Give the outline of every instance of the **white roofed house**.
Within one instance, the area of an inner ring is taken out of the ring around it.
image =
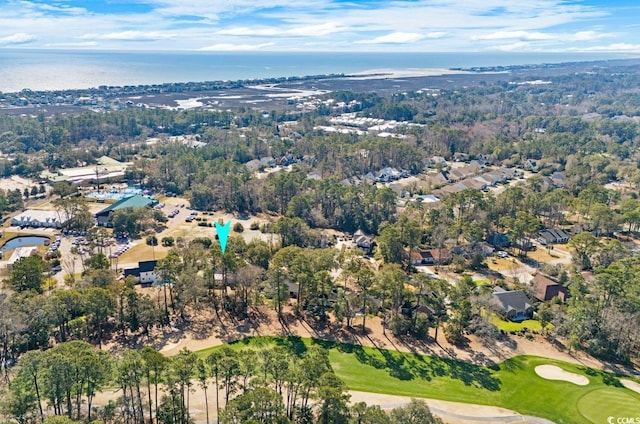
[[[35,210],[29,209],[11,219],[11,226],[46,228],[54,228],[59,229],[66,225],[74,216],[68,216],[64,213],[58,211],[40,210]]]
[[[17,247],[13,252],[11,256],[6,263],[6,269],[11,270],[14,264],[18,261],[29,256],[36,255],[37,253],[37,247],[31,246],[24,246],[20,247]]]

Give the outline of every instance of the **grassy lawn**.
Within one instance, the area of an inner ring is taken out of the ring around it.
[[[246,339],[227,345],[235,349],[256,348],[280,344],[300,356],[311,344],[318,344],[329,349],[331,363],[336,373],[352,390],[427,398],[504,407],[525,414],[547,418],[559,424],[601,423],[599,409],[608,416],[629,416],[630,405],[640,405],[640,395],[616,385],[617,380],[607,373],[571,364],[539,357],[523,356],[512,358],[490,368],[454,360],[346,344],[293,337],[267,337]],[[568,371],[587,376],[590,382],[588,386],[578,386],[567,382],[544,380],[535,373],[535,366],[543,364],[554,364]],[[610,403],[599,400],[594,404],[601,406],[590,408],[593,399],[600,399],[601,394],[616,400]],[[206,357],[215,347],[197,352],[199,356]]]
[[[525,320],[521,322],[514,322],[506,320],[501,319],[496,314],[492,314],[491,322],[499,329],[506,332],[513,331],[517,331],[527,329],[533,331],[541,331],[542,329],[540,322],[536,320]]]
[[[153,247],[146,245],[144,237],[141,242],[140,242],[124,253],[119,258],[119,262],[124,263],[136,262],[150,260],[155,257],[155,259],[163,259],[167,254],[169,249],[160,245],[160,238],[158,238],[158,246]]]
[[[635,418],[640,416],[640,402],[632,396],[615,389],[608,387],[591,391],[578,400],[578,410],[585,418],[594,423],[608,423],[607,418],[614,415],[614,418],[631,417]]]

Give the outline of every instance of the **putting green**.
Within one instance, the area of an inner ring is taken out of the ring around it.
[[[589,392],[579,399],[577,406],[580,413],[591,422],[595,424],[604,424],[608,422],[609,417],[614,417],[612,422],[616,422],[617,418],[632,418],[640,417],[640,404],[637,399],[621,390],[612,388],[603,388]]]

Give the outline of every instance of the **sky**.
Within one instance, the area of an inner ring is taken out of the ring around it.
[[[273,0],[0,0],[0,49],[13,48],[80,49],[133,51],[137,50],[182,51],[363,51],[386,52],[565,52],[640,53],[640,1],[634,0]]]

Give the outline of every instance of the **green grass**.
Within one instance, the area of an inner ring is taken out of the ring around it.
[[[640,417],[640,402],[634,397],[613,388],[601,388],[603,389],[594,390],[584,395],[578,402],[578,410],[589,421],[595,423],[607,423],[610,416],[615,418]]]
[[[496,315],[492,313],[491,321],[497,328],[503,331],[507,332],[514,331],[518,331],[526,329],[533,331],[542,331],[542,326],[538,320],[525,320],[521,322],[514,322],[506,320],[501,319]]]
[[[612,374],[550,359],[530,356],[519,356],[490,367],[479,366],[460,361],[422,355],[295,337],[261,337],[246,339],[226,345],[233,349],[256,348],[278,345],[284,346],[292,353],[302,355],[311,344],[318,344],[328,349],[331,362],[336,374],[353,390],[405,396],[431,398],[451,401],[498,406],[514,410],[526,415],[533,415],[549,419],[559,424],[601,423],[598,408],[592,411],[583,406],[603,393],[621,402],[599,403],[606,416],[628,416],[628,405],[640,405],[640,395],[624,388],[618,387],[619,383]],[[568,382],[544,380],[535,373],[535,366],[543,364],[554,364],[570,372],[586,376],[591,383],[586,386],[578,386]],[[217,347],[196,352],[203,358]]]

